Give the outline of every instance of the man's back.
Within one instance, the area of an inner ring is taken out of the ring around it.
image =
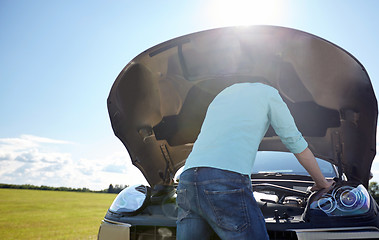
[[[308,146],[297,129],[290,113],[288,109],[275,88],[261,83],[239,83],[231,86],[219,93],[209,106],[201,131],[194,145],[192,152],[188,158],[186,164],[185,169],[201,166],[213,167],[250,175],[254,162],[256,153],[260,143],[271,123],[279,136],[284,140],[287,147],[293,148],[293,152],[300,152]]]

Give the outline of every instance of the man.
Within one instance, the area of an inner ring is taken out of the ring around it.
[[[253,196],[250,177],[259,145],[265,134],[270,124],[287,148],[293,153],[315,181],[314,190],[331,187],[332,183],[325,179],[307,143],[298,130],[292,117],[286,105],[275,88],[262,83],[238,83],[227,88],[217,95],[209,106],[199,135],[187,160],[179,181],[177,201],[179,208],[177,226],[177,239],[208,239],[213,230],[221,239],[269,239],[262,214]]]

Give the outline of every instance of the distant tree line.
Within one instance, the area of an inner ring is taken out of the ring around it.
[[[378,204],[379,202],[379,186],[377,182],[370,182],[369,185],[369,189],[368,187],[369,192]]]
[[[109,189],[105,189],[106,192],[111,193],[120,193],[121,191],[127,187],[129,186],[127,185],[120,185],[116,184],[114,187],[111,183],[108,188]]]
[[[41,190],[60,191],[81,192],[107,193],[119,193],[129,185],[121,185],[117,184],[113,186],[111,183],[107,189],[105,189],[97,191],[91,190],[87,188],[79,188],[61,187],[57,187],[43,186],[45,185],[38,186],[27,184],[18,185],[12,184],[6,184],[0,183],[0,188],[15,189],[24,189]],[[375,201],[379,203],[379,184],[376,182],[370,182],[368,189],[369,193],[372,195],[375,200]]]
[[[97,191],[91,190],[87,188],[80,188],[60,187],[52,187],[43,185],[39,186],[28,184],[17,185],[13,184],[6,184],[0,183],[0,188],[15,189],[23,189],[40,190],[61,191],[80,192],[84,192],[105,193],[117,193],[121,192],[124,188],[128,187],[128,185],[120,185],[116,184],[114,187],[111,183],[108,188],[103,190]]]

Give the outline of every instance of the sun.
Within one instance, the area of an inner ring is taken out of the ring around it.
[[[281,1],[269,0],[260,0],[262,1],[254,0],[215,0],[211,2],[210,8],[211,18],[218,24],[222,26],[249,25],[265,25],[269,24],[274,25],[277,23],[281,16],[281,12],[283,11],[283,6],[281,5]]]

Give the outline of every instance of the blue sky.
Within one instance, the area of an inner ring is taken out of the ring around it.
[[[377,64],[379,31],[376,25],[379,21],[379,2],[374,0],[312,0],[250,1],[234,0],[150,1],[146,0],[130,1],[67,0],[63,1],[37,0],[0,0],[0,182],[7,183],[78,187],[88,187],[92,189],[105,189],[110,184],[132,184],[144,181],[142,175],[130,163],[126,150],[113,134],[107,113],[106,100],[112,84],[123,67],[142,51],[166,40],[197,31],[232,25],[275,25],[299,29],[322,37],[340,46],[355,56],[367,69],[377,94],[379,71]],[[379,181],[379,160],[375,160],[373,169],[375,180]]]

